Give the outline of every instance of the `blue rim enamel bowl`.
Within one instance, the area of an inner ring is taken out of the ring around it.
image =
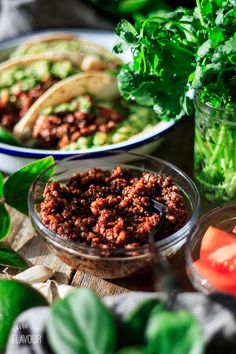
[[[62,151],[56,150],[44,150],[13,146],[8,144],[0,143],[0,170],[6,173],[12,173],[26,164],[37,159],[39,159],[49,155],[53,156],[55,160],[61,160],[71,156],[81,154],[81,155],[88,154],[93,159],[97,157],[105,155],[108,151],[119,150],[127,150],[142,153],[150,153],[156,149],[162,140],[162,139],[176,124],[176,122],[171,121],[169,122],[161,122],[157,124],[150,130],[136,135],[125,141],[115,144],[81,150]],[[60,29],[59,32],[67,32],[78,35],[99,44],[101,44],[111,50],[116,40],[116,37],[114,33],[109,31],[89,30],[76,30]],[[56,29],[52,31],[40,31],[32,33],[13,39],[0,42],[0,61],[6,60],[11,52],[19,45],[23,42],[41,34],[56,32]],[[126,62],[130,61],[131,56],[128,52],[127,55],[120,57]]]

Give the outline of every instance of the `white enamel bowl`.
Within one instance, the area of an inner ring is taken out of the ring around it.
[[[16,147],[11,145],[0,143],[0,170],[6,173],[11,173],[28,163],[35,160],[49,155],[53,156],[55,160],[60,160],[70,156],[81,154],[89,153],[92,158],[105,155],[107,151],[118,150],[129,150],[141,153],[150,153],[157,148],[164,136],[173,128],[176,123],[174,122],[160,122],[150,130],[144,133],[141,133],[125,141],[116,144],[82,150],[61,151],[33,149],[20,147]],[[75,34],[102,45],[111,50],[116,40],[114,32],[94,30],[62,30]],[[44,31],[19,37],[16,39],[0,42],[0,61],[7,59],[10,53],[22,42],[42,33],[51,32],[49,31]],[[128,54],[121,57],[126,62],[130,60],[130,55]]]

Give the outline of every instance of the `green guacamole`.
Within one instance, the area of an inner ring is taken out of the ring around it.
[[[75,68],[71,62],[67,60],[63,60],[55,62],[48,60],[39,60],[30,64],[26,66],[20,65],[7,69],[0,74],[0,97],[2,91],[7,89],[10,94],[29,90],[35,87],[38,83],[48,81],[46,80],[53,79],[56,81],[61,80],[80,71],[76,68]]]

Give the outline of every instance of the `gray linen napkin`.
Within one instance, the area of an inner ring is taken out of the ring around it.
[[[236,354],[236,298],[220,294],[215,294],[208,297],[202,294],[196,293],[180,293],[177,297],[174,306],[175,309],[184,308],[188,309],[199,321],[203,330],[207,347],[206,354]],[[51,354],[50,350],[48,346],[45,331],[45,326],[47,322],[49,311],[48,307],[42,308],[33,308],[25,312],[20,315],[14,324],[7,349],[6,354]],[[145,299],[156,297],[163,299],[162,294],[146,293],[128,293],[104,298],[104,302],[112,309],[118,320],[127,312],[133,309],[137,304]]]
[[[20,34],[34,30],[67,27],[84,27],[108,29],[113,29],[112,21],[98,13],[92,5],[88,1],[70,0],[0,0],[0,40],[16,36]]]

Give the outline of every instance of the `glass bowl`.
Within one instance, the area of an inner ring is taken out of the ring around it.
[[[197,224],[187,238],[185,248],[186,264],[186,268],[188,276],[193,285],[196,289],[201,291],[206,294],[218,291],[219,293],[220,289],[216,289],[210,281],[205,278],[198,272],[193,263],[199,258],[201,242],[204,234],[209,226],[213,226],[223,230],[227,232],[231,232],[236,224],[236,201],[216,208],[210,211],[205,214],[199,219]]]
[[[39,217],[39,208],[46,182],[58,180],[65,183],[75,172],[84,171],[90,168],[100,168],[109,170],[119,165],[125,168],[129,168],[138,173],[146,171],[152,172],[157,174],[170,175],[175,183],[180,189],[186,204],[188,217],[187,223],[179,230],[173,234],[155,243],[161,255],[165,258],[169,258],[176,254],[185,242],[187,234],[191,231],[197,220],[199,212],[200,197],[195,185],[189,177],[175,166],[162,160],[146,155],[141,155],[125,152],[111,152],[107,157],[102,156],[92,160],[86,158],[85,154],[81,160],[81,155],[64,160],[48,169],[54,169],[54,173],[52,178],[48,179],[45,174],[47,170],[35,180],[29,192],[28,204],[31,221],[37,233],[47,244],[51,251],[57,255],[60,259],[75,269],[87,271],[96,276],[104,278],[121,278],[131,276],[149,270],[154,261],[154,252],[151,252],[150,245],[146,245],[129,250],[124,248],[116,249],[102,249],[84,245],[65,239],[44,226]]]

